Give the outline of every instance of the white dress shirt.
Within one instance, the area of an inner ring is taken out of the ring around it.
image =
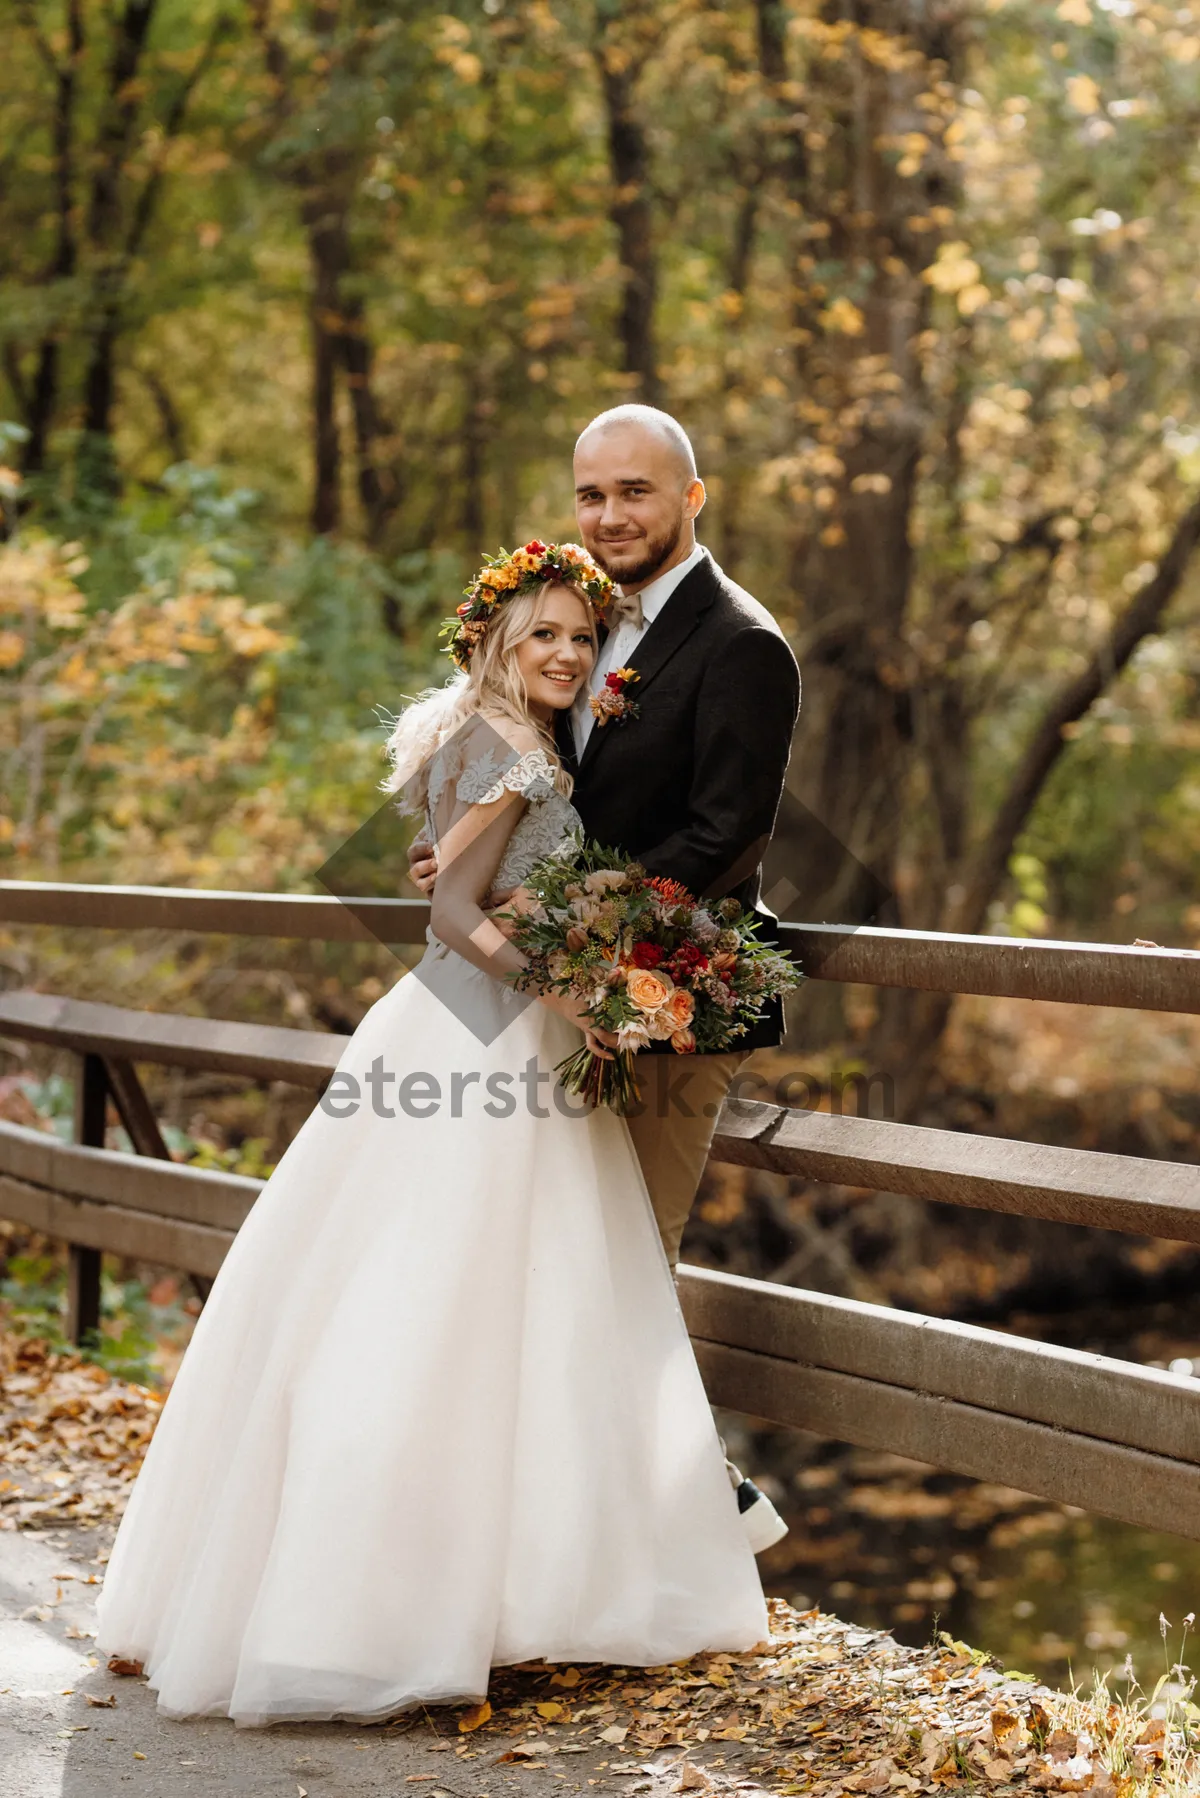
[[[602,688],[606,675],[612,670],[626,665],[647,631],[685,577],[708,553],[698,543],[688,557],[646,585],[641,591],[643,622],[640,627],[628,619],[621,619],[601,647],[588,684],[581,688],[572,710],[572,726],[577,756],[581,757],[595,722],[589,703],[590,697]],[[630,695],[636,701],[636,686]]]

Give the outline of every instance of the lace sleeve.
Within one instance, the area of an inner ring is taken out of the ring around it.
[[[490,749],[467,765],[457,782],[456,795],[459,801],[468,804],[492,804],[501,797],[505,789],[517,793],[530,802],[544,801],[555,791],[555,768],[543,749],[536,748],[515,759],[507,768],[503,767],[495,751]]]

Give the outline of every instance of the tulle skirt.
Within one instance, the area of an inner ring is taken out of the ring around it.
[[[364,1018],[325,1097],[293,1141],[236,1239],[198,1324],[117,1537],[100,1605],[99,1649],[142,1661],[167,1715],[227,1714],[245,1725],[292,1719],[379,1718],[417,1702],[481,1699],[492,1666],[531,1659],[657,1666],[704,1649],[744,1650],[769,1633],[761,1589],[625,1123],[607,1111],[579,1114],[553,1081],[552,1067],[579,1042],[573,1028],[538,1004],[525,1005],[436,944],[419,974],[406,976]],[[457,990],[496,1015],[498,1031],[486,1045],[447,996]]]

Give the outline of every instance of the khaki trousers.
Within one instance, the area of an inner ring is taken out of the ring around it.
[[[710,1055],[642,1054],[636,1064],[641,1099],[635,1111],[626,1118],[646,1183],[668,1263],[676,1267],[682,1234],[696,1195],[722,1104],[747,1051]]]

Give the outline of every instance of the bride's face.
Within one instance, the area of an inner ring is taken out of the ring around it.
[[[524,683],[529,706],[532,713],[545,719],[570,706],[591,671],[595,656],[593,626],[587,606],[571,588],[558,585],[546,587],[533,631],[516,646],[515,659]]]

